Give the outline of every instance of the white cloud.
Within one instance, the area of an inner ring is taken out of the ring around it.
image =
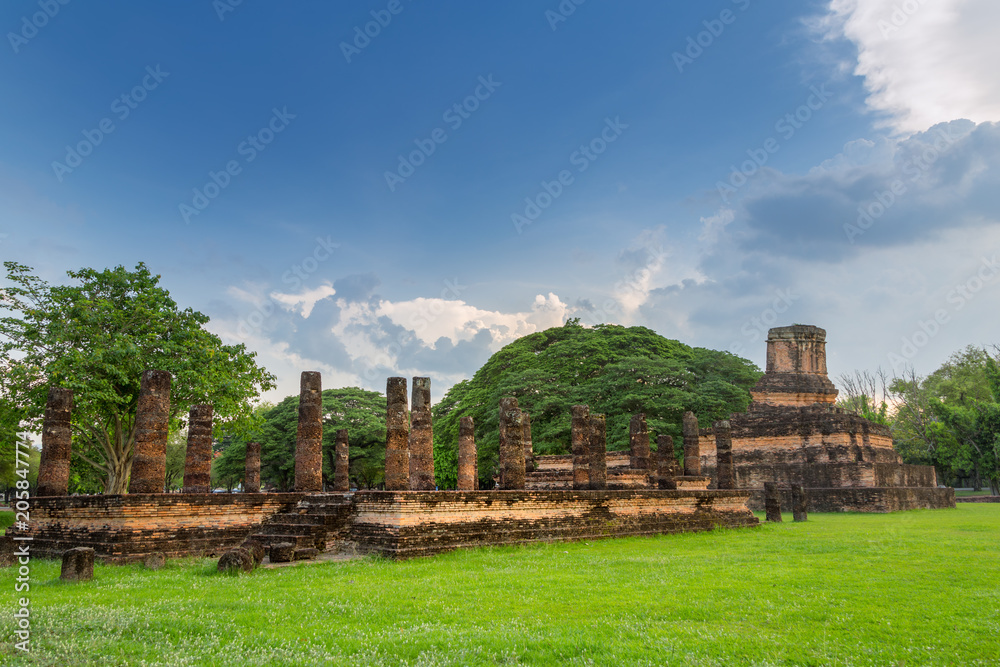
[[[270,296],[274,300],[294,308],[297,307],[303,317],[308,318],[317,302],[336,293],[333,287],[329,284],[323,284],[311,290],[306,290],[299,294],[287,294],[276,292],[272,292]]]
[[[836,35],[843,35],[857,46],[859,58],[854,73],[865,78],[869,108],[887,115],[886,125],[904,133],[923,131],[937,123],[959,119],[981,122],[1000,120],[1000,77],[996,77],[996,64],[1000,59],[1000,40],[996,39],[995,28],[1000,22],[1000,4],[994,0],[831,0],[828,25]]]

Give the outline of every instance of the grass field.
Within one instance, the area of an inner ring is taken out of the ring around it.
[[[919,511],[886,515],[811,515],[809,522],[764,525],[756,529],[459,552],[405,562],[366,559],[258,571],[238,577],[216,575],[213,560],[171,561],[164,571],[98,565],[93,582],[72,585],[58,582],[59,563],[39,560],[31,564],[32,654],[14,655],[10,601],[2,618],[0,660],[3,664],[76,665],[299,665],[358,664],[462,665],[475,664],[866,665],[1000,665],[1000,505],[963,505],[953,510]],[[15,571],[0,570],[0,585],[13,594]]]
[[[0,535],[5,534],[6,528],[10,527],[14,523],[15,515],[14,511],[0,511]]]

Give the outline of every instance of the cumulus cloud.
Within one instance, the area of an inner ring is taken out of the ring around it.
[[[979,122],[1000,120],[1000,79],[996,75],[996,64],[1000,59],[1000,41],[995,38],[995,26],[1000,24],[1000,4],[993,0],[832,0],[826,25],[831,35],[845,37],[856,45],[858,54],[854,73],[865,78],[869,108],[884,115],[884,124],[904,133],[923,131],[940,122],[963,119]]]

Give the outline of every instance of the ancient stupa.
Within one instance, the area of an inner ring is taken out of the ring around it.
[[[775,482],[786,491],[792,483],[806,486],[812,511],[847,511],[886,512],[922,508],[954,507],[954,489],[938,487],[934,467],[904,464],[894,448],[889,428],[834,406],[838,392],[826,373],[826,331],[816,326],[796,325],[771,329],[768,334],[766,373],[751,391],[753,400],[747,412],[730,417],[736,488],[762,489],[751,502],[755,510],[763,506],[763,482]],[[716,477],[715,437],[711,429],[701,429],[700,443],[703,474]]]

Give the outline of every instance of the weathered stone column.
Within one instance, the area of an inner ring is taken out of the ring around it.
[[[166,469],[166,450],[170,404],[171,375],[168,371],[154,370],[146,370],[142,376],[135,423],[135,443],[130,482],[128,489],[128,493],[164,493]]]
[[[409,425],[406,386],[406,379],[402,377],[390,377],[387,381],[387,420],[385,489],[393,491],[409,490],[409,456],[408,445]]]
[[[658,461],[658,466],[657,485],[659,489],[676,489],[676,482],[673,480],[677,473],[677,462],[675,457],[673,440],[672,436],[665,434],[660,434],[657,439],[658,449],[657,453]]]
[[[409,460],[409,484],[411,490],[432,490],[436,488],[433,453],[433,433],[429,377],[413,377],[411,411],[411,424],[408,438]]]
[[[590,462],[590,422],[589,407],[585,405],[574,405],[572,409],[571,436],[571,446],[573,466],[573,488],[577,490],[589,488],[590,480],[589,466]]]
[[[648,470],[652,470],[651,460],[650,437],[644,413],[638,413],[631,418],[630,423],[630,467],[634,469]]]
[[[212,436],[213,414],[213,406],[209,404],[200,404],[191,407],[189,412],[188,435],[183,482],[183,493],[211,493]]]
[[[766,521],[771,522],[782,522],[781,511],[781,498],[777,483],[773,482],[764,482],[765,505]]]
[[[246,443],[245,473],[243,489],[245,493],[260,493],[261,488],[260,483],[260,469],[261,443],[254,441]]]
[[[522,411],[523,420],[522,425],[522,437],[524,449],[525,463],[525,467],[526,473],[532,472],[536,469],[533,451],[533,444],[531,432],[531,422],[530,417],[526,412]]]
[[[460,418],[459,428],[458,455],[458,473],[457,486],[458,490],[471,491],[478,490],[478,469],[477,452],[474,431],[474,419],[468,415]]]
[[[321,374],[316,371],[305,371],[301,373],[295,465],[295,490],[299,492],[323,492],[322,463],[322,401]]]
[[[595,414],[590,416],[590,443],[589,488],[593,490],[607,490],[606,441],[606,420],[604,414]]]
[[[701,476],[701,470],[698,419],[692,411],[686,411],[683,416],[682,426],[683,430],[684,458],[684,476]]]
[[[335,462],[334,491],[341,492],[346,492],[350,490],[349,471],[349,442],[348,431],[345,429],[341,429],[336,432],[335,449]]]
[[[793,517],[794,522],[807,521],[807,516],[808,496],[802,484],[793,484],[791,487],[791,493]]]
[[[500,399],[499,416],[499,441],[500,483],[499,489],[525,489],[525,464],[523,438],[523,414],[518,407],[518,403],[516,397],[504,397]]]
[[[714,422],[713,428],[716,446],[717,458],[716,468],[717,472],[717,489],[736,489],[735,482],[730,422],[726,420]]]
[[[49,388],[43,426],[41,457],[37,481],[38,485],[36,495],[41,496],[65,496],[68,491],[68,484],[72,446],[71,420],[73,404],[73,390],[53,386]]]

